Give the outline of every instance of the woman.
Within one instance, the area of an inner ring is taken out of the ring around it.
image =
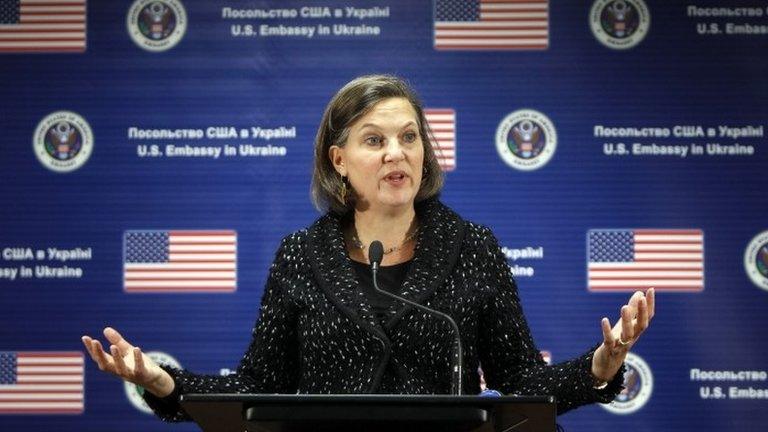
[[[183,393],[376,393],[449,394],[453,334],[446,322],[375,293],[369,276],[367,248],[376,239],[386,248],[378,279],[383,288],[452,316],[459,326],[464,347],[464,394],[477,394],[480,380],[474,369],[481,363],[488,387],[510,394],[550,394],[557,397],[559,413],[586,403],[610,401],[621,389],[623,359],[651,320],[654,308],[654,289],[635,293],[621,311],[621,319],[612,330],[607,317],[602,320],[603,341],[598,347],[571,361],[546,367],[533,343],[505,257],[490,230],[462,219],[436,199],[443,178],[433,151],[423,110],[414,92],[403,81],[392,76],[366,76],[351,81],[336,94],[327,107],[316,138],[312,194],[317,207],[329,211],[312,225],[283,239],[271,268],[252,341],[234,376],[201,376],[155,363],[109,327],[103,332],[111,345],[108,355],[98,341],[84,335],[83,342],[99,368],[145,388],[144,399],[162,419],[176,421],[188,419],[176,400]]]

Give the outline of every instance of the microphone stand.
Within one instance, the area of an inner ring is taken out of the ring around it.
[[[410,305],[429,314],[438,316],[449,322],[456,336],[454,342],[454,356],[452,368],[452,384],[451,393],[454,395],[462,395],[463,352],[459,329],[455,321],[449,315],[422,305],[379,288],[377,281],[377,274],[380,263],[383,258],[383,245],[378,241],[373,241],[369,248],[369,260],[371,261],[372,279],[375,290],[379,293],[393,299]]]

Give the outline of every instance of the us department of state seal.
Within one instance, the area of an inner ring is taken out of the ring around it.
[[[36,156],[43,166],[53,171],[62,173],[73,171],[81,167],[90,157],[94,145],[93,134],[89,125],[83,117],[76,113],[68,111],[58,111],[48,115],[39,122],[33,136],[33,148]]]
[[[643,0],[596,0],[592,6],[589,17],[591,30],[596,38],[604,45],[613,49],[627,49],[633,47],[642,41],[647,34],[650,26],[650,15],[648,9]]]
[[[168,50],[178,44],[186,32],[187,24],[187,17],[185,9],[179,0],[136,0],[130,7],[127,18],[127,26],[129,34],[134,42],[140,47],[146,50],[156,52]]]
[[[768,291],[768,231],[763,231],[753,238],[746,248],[744,255],[744,262],[745,270],[749,278],[755,285],[764,290]]]
[[[529,109],[521,109],[511,113],[502,120],[498,126],[495,137],[497,150],[503,161],[513,168],[525,171],[535,170],[545,165],[553,157],[557,144],[557,133],[551,120],[541,112]]]

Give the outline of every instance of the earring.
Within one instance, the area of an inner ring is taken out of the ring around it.
[[[341,178],[341,188],[340,192],[341,202],[346,205],[347,192],[346,179],[343,175]]]

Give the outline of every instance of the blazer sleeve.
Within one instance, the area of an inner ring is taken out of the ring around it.
[[[295,318],[295,307],[286,292],[289,282],[291,248],[288,241],[284,239],[271,266],[261,304],[259,317],[252,331],[252,340],[235,373],[227,376],[195,374],[186,370],[166,366],[162,366],[174,379],[176,388],[172,394],[164,398],[159,398],[148,392],[144,392],[143,398],[154,412],[164,421],[183,421],[191,419],[183,410],[178,402],[179,395],[193,393],[296,393],[299,367]]]
[[[480,255],[485,257],[489,294],[483,306],[479,339],[480,357],[485,379],[489,388],[497,389],[505,394],[528,395],[552,395],[556,397],[558,415],[584,404],[596,402],[610,402],[622,389],[624,366],[606,388],[595,390],[591,369],[592,356],[597,346],[577,358],[550,366],[546,365],[534,343],[522,309],[516,286],[506,259],[496,239],[490,231],[486,229],[485,251],[480,251]]]

